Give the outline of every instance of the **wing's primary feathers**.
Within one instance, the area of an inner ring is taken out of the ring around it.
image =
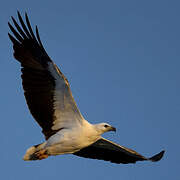
[[[31,113],[40,126],[42,127],[43,131],[42,131],[47,139],[52,135],[58,131],[58,130],[76,123],[81,123],[82,117],[81,113],[80,113],[72,96],[68,81],[58,68],[53,62],[48,55],[45,50],[40,39],[38,29],[36,25],[36,37],[34,34],[29,21],[27,14],[25,14],[26,22],[27,26],[25,24],[19,12],[18,11],[18,16],[21,28],[12,16],[12,20],[17,30],[9,23],[8,23],[11,30],[15,37],[8,33],[11,40],[13,42],[14,56],[21,64],[22,78],[22,83],[23,85],[25,98]]]

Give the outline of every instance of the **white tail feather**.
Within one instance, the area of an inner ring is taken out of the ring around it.
[[[34,160],[36,159],[32,159],[34,153],[44,148],[44,147],[46,143],[45,141],[44,143],[33,146],[28,149],[27,149],[26,153],[23,158],[24,161],[29,161]]]

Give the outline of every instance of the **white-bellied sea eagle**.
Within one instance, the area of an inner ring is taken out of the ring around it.
[[[24,156],[24,160],[39,160],[47,158],[48,156],[66,154],[72,154],[83,157],[108,161],[115,163],[134,163],[137,161],[151,160],[149,161],[159,161],[165,152],[163,151],[149,158],[144,157],[135,151],[117,144],[106,139],[100,136],[104,133],[117,130],[114,127],[106,123],[92,124],[85,120],[79,110],[73,98],[70,88],[69,82],[48,55],[43,46],[40,38],[37,26],[36,27],[36,33],[34,34],[30,24],[30,22],[26,13],[25,14],[26,23],[25,24],[19,12],[18,13],[19,23],[12,17],[14,27],[9,23],[8,23],[13,35],[8,33],[9,37],[13,44],[14,54],[15,59],[19,61],[21,65],[23,89],[27,104],[32,115],[42,129],[42,133],[44,134],[46,140],[42,143],[29,148]]]

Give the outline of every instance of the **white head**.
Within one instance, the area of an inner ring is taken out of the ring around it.
[[[99,135],[100,135],[106,132],[111,131],[116,131],[116,128],[106,123],[99,123],[101,124],[96,124],[94,125]]]

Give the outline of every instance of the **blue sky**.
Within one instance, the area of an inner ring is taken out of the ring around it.
[[[180,87],[179,83],[180,73],[180,10],[179,12],[180,2],[175,0],[153,0],[149,1],[139,0],[111,0],[93,0],[89,1],[83,0],[26,1],[20,0],[13,1],[5,0],[0,7],[0,35],[1,39],[0,46],[0,55],[1,109],[1,146],[0,150],[1,158],[1,179],[24,179],[28,180],[45,179],[96,179],[100,178],[104,180],[115,179],[131,180],[138,179],[146,180],[159,179],[167,180],[172,179],[178,179],[179,175],[178,171],[180,158],[179,153],[180,146],[179,142],[180,112]],[[22,158],[27,148],[44,140],[40,129],[29,113],[23,94],[20,75],[20,67],[13,57],[12,45],[7,35],[9,30],[7,24],[11,16],[17,17],[17,9],[23,14],[26,10],[33,26],[38,25],[42,41],[49,55],[61,69],[71,83],[71,89],[80,110],[86,119],[92,123],[107,122],[117,127],[117,133],[108,133],[103,136],[120,144],[136,150],[146,156],[150,156],[164,149],[166,153],[163,159],[158,163],[140,162],[134,165],[119,165],[106,162],[81,158],[70,155],[51,157],[43,161],[29,162],[24,162]]]

